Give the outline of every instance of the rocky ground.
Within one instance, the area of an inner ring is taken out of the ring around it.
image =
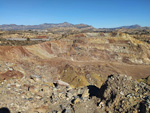
[[[141,81],[140,83],[125,75],[110,75],[101,87],[99,88],[93,85],[89,85],[84,87],[77,88],[73,88],[67,83],[59,80],[53,83],[48,83],[46,79],[39,75],[32,75],[29,77],[25,77],[19,78],[13,77],[8,80],[4,80],[1,84],[0,89],[1,93],[0,104],[1,107],[6,107],[13,113],[120,113],[120,112],[124,113],[128,112],[129,113],[149,113],[150,109],[150,86]]]
[[[150,69],[150,46],[147,42],[136,39],[129,35],[121,32],[107,33],[87,33],[77,33],[64,36],[59,39],[36,44],[12,46],[6,44],[5,46],[0,46],[0,108],[0,112],[5,110],[12,113],[106,113],[121,113],[150,113]]]

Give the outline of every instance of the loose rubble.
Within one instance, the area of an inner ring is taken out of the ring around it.
[[[86,87],[77,88],[73,88],[69,85],[62,81],[58,83],[64,83],[62,84],[54,83],[48,84],[42,81],[42,76],[38,75],[32,75],[29,77],[23,77],[19,79],[11,79],[5,80],[1,82],[0,89],[0,108],[5,107],[9,109],[13,113],[69,113],[111,113],[120,113],[120,112],[124,113],[126,112],[131,113],[135,112],[150,113],[150,86],[142,82],[138,82],[134,80],[130,77],[125,75],[109,75],[105,83],[99,89],[95,86],[91,85]],[[39,80],[35,80],[38,78]]]

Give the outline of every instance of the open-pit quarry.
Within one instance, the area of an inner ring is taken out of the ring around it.
[[[2,39],[0,45],[0,107],[0,111],[7,111],[13,113],[149,113],[150,111],[150,44],[141,40],[139,40],[128,34],[120,32],[101,33],[88,32],[82,33],[71,34],[64,37],[51,40],[37,41],[28,40],[18,41]]]

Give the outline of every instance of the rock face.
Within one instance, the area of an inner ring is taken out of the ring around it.
[[[150,105],[148,101],[147,101],[150,95],[149,95],[150,93],[149,86],[143,83],[139,83],[131,78],[125,75],[119,75],[113,76],[115,75],[110,75],[107,80],[102,86],[98,95],[101,99],[101,101],[99,104],[99,105],[101,108],[101,110],[115,112],[127,112],[134,113],[132,112],[148,113],[150,110]]]

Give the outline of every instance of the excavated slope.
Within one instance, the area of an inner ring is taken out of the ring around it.
[[[68,83],[74,87],[78,87],[90,85],[97,85],[99,88],[106,79],[108,75],[113,74],[125,74],[131,76],[135,79],[143,78],[148,76],[150,72],[149,67],[150,69],[150,45],[144,42],[135,39],[126,34],[122,33],[85,33],[83,34],[71,35],[65,38],[59,40],[46,42],[39,44],[28,46],[0,46],[0,54],[1,64],[0,77],[5,73],[11,69],[11,71],[19,71],[27,76],[34,74],[45,76],[47,76],[49,81],[62,80]],[[7,65],[13,63],[9,66]]]

